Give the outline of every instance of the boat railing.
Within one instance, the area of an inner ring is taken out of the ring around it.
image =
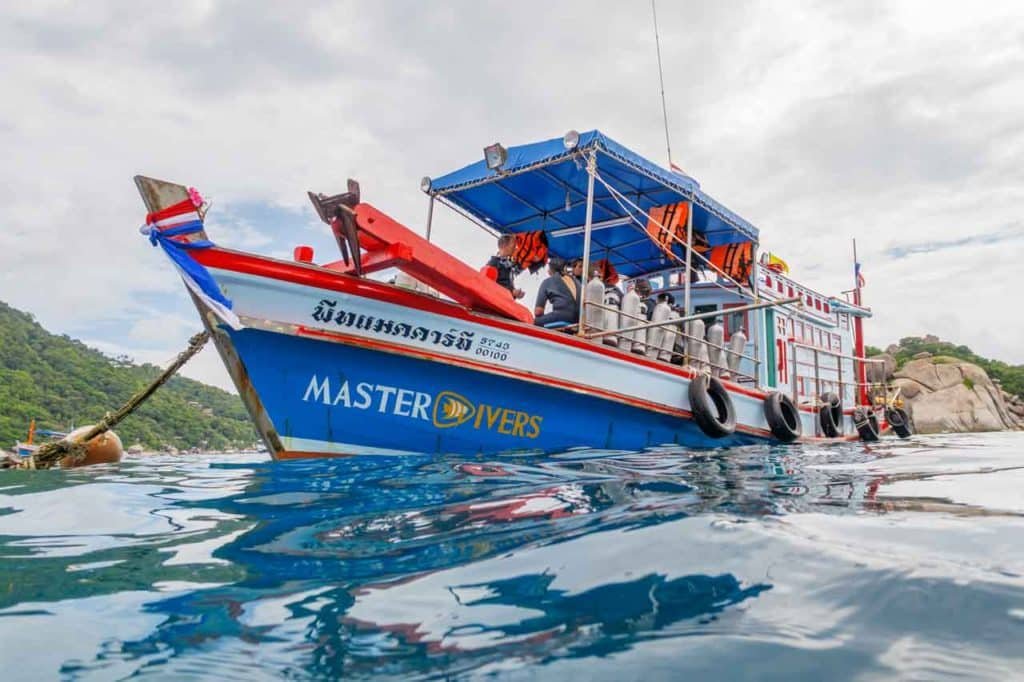
[[[652,350],[663,351],[661,347],[648,344],[646,340],[633,339],[629,336],[632,332],[667,327],[679,327],[672,332],[685,341],[693,341],[709,350],[713,349],[722,353],[722,363],[716,363],[710,359],[694,358],[690,354],[690,344],[684,342],[682,353],[676,353],[674,347],[671,352],[673,356],[682,355],[682,365],[698,369],[709,368],[715,376],[728,375],[733,381],[756,384],[759,376],[761,363],[756,342],[753,355],[733,349],[724,344],[715,346],[709,340],[689,334],[685,331],[685,324],[693,320],[720,316],[721,311],[714,311],[655,322],[648,321],[646,317],[626,313],[615,307],[593,301],[586,301],[585,306],[615,313],[640,323],[632,326],[615,329],[604,329],[587,333],[584,337],[590,340],[616,336],[635,346],[640,345],[646,353]],[[729,313],[792,304],[801,304],[800,299],[795,297],[778,301],[758,303],[731,309]],[[753,368],[752,372],[744,372],[741,368],[744,360],[749,361]],[[729,358],[738,358],[735,369],[729,366]]]
[[[842,398],[846,398],[847,388],[852,389],[854,403],[861,388],[866,389],[869,393],[880,390],[884,394],[885,404],[889,404],[893,397],[889,395],[889,385],[884,382],[859,382],[861,364],[882,364],[884,360],[844,354],[797,341],[791,338],[788,343],[792,349],[792,369],[790,376],[792,398],[795,404],[820,406],[820,397],[827,391],[836,391]],[[798,383],[800,379],[813,379],[815,389],[801,403]],[[843,361],[850,361],[853,380],[844,380]],[[798,355],[799,350],[811,351],[812,361],[801,360]],[[835,360],[835,365],[823,364],[822,359]],[[808,368],[809,372],[800,374],[799,367]],[[823,373],[834,373],[835,377],[822,377]]]

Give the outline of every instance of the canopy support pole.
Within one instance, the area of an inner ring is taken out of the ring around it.
[[[692,276],[691,271],[692,263],[693,229],[693,213],[695,204],[691,195],[687,213],[687,237],[685,267],[684,298],[684,309],[687,316],[692,315],[691,298],[691,284]]]
[[[428,212],[426,226],[425,237],[428,242],[431,240],[432,220],[434,209],[435,197],[432,193],[429,199]]]
[[[584,321],[585,303],[586,299],[585,294],[590,264],[590,253],[596,169],[596,151],[591,151],[587,158],[587,164],[588,182],[584,231],[583,270],[579,291],[579,311],[578,336],[583,337],[586,332]]]

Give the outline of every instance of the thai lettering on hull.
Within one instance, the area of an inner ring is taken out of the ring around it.
[[[406,388],[372,382],[351,382],[347,379],[331,381],[331,377],[313,374],[302,396],[302,402],[319,403],[331,407],[375,412],[430,422],[437,429],[447,429],[469,425],[473,429],[491,431],[512,437],[535,439],[540,435],[543,417],[525,411],[483,403],[474,403],[464,396],[448,390],[440,391],[436,395]]]
[[[331,299],[320,299],[310,317],[314,320],[321,323],[367,332],[384,337],[395,337],[432,344],[445,348],[452,348],[462,351],[472,351],[475,332],[450,328],[444,331],[423,326],[414,326],[406,322],[357,313],[338,308],[338,301]]]

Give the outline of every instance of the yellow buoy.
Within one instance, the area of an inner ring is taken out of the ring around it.
[[[84,445],[85,449],[85,456],[76,462],[70,457],[64,457],[61,461],[61,467],[66,468],[96,464],[117,462],[121,460],[123,453],[122,442],[115,432],[107,431],[94,437]],[[76,429],[67,435],[64,440],[72,441],[77,437],[87,432],[93,426],[84,426]]]

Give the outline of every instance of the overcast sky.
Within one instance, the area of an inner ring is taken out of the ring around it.
[[[213,203],[207,231],[221,245],[286,256],[297,243],[313,244],[323,261],[336,257],[326,227],[315,221],[304,191],[339,192],[350,175],[361,180],[364,198],[415,229],[423,228],[427,201],[417,188],[422,175],[437,176],[480,158],[482,146],[497,140],[512,145],[595,128],[663,164],[665,155],[650,2],[416,2],[48,2],[2,3],[0,27],[0,299],[33,313],[49,329],[143,361],[164,362],[201,326],[171,268],[136,230],[145,213],[131,180],[138,172],[197,186]],[[1020,302],[1024,247],[1024,2],[704,2],[661,2],[658,8],[674,159],[709,193],[761,228],[762,247],[785,257],[797,279],[828,294],[848,288],[852,279],[850,240],[856,236],[875,318],[867,326],[868,342],[877,345],[929,332],[1013,363],[1024,363],[1024,316]],[[476,266],[493,250],[490,238],[442,209],[435,221],[436,240]],[[206,351],[185,373],[221,386],[228,381],[214,353]]]

